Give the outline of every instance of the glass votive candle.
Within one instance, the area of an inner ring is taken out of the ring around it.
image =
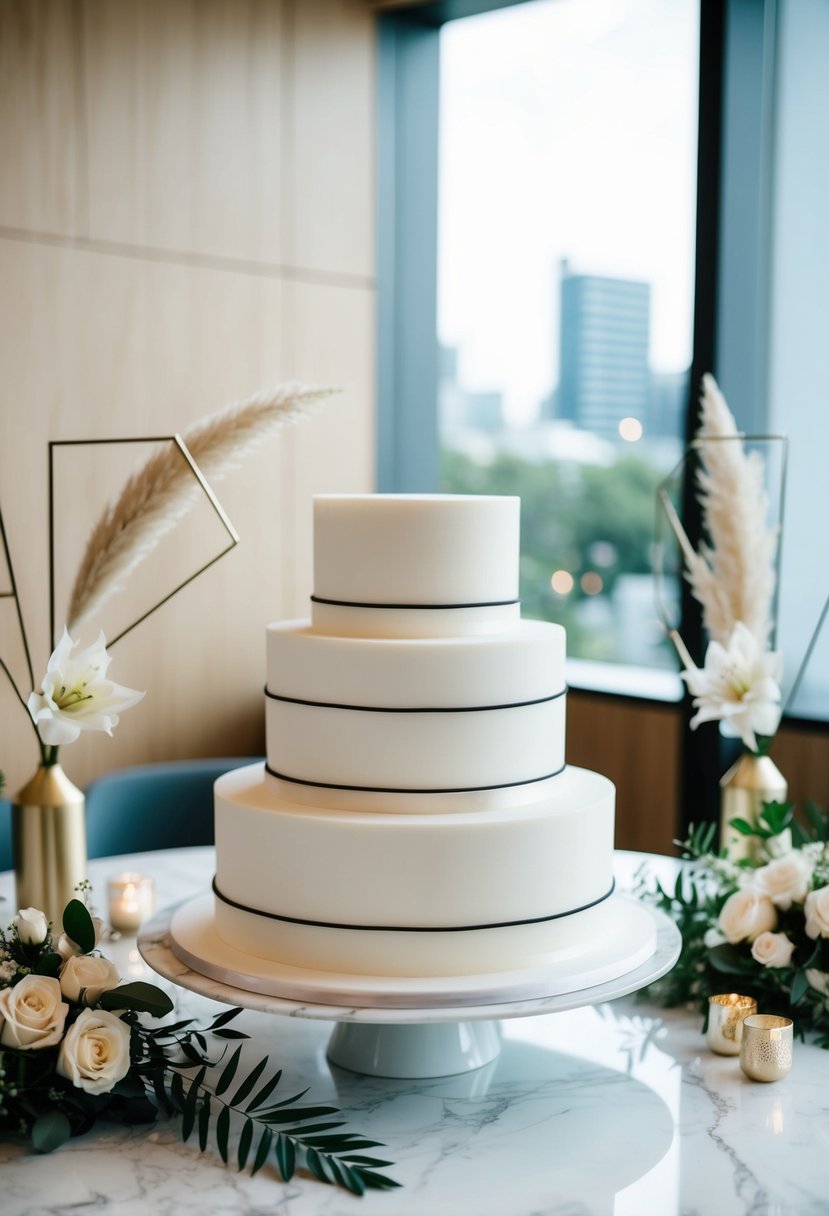
[[[108,902],[109,920],[112,928],[123,933],[136,933],[141,924],[152,916],[154,909],[154,880],[146,875],[128,872],[116,876],[108,880]]]
[[[710,1049],[717,1054],[733,1056],[739,1055],[744,1019],[757,1013],[757,1004],[754,998],[734,993],[712,995],[709,999],[709,1013],[707,1033],[707,1042]]]
[[[746,1076],[755,1081],[770,1082],[782,1079],[791,1070],[793,1055],[793,1021],[783,1016],[770,1014],[757,1014],[744,1019],[740,1052],[740,1065]]]

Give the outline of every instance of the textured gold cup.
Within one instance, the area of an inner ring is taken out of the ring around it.
[[[757,1013],[757,1004],[754,998],[734,993],[712,995],[709,999],[709,1015],[707,1033],[708,1047],[717,1054],[735,1056],[740,1054],[744,1019]]]
[[[784,1016],[765,1014],[755,1014],[744,1019],[740,1052],[740,1064],[743,1071],[752,1080],[764,1082],[776,1081],[786,1076],[792,1067],[793,1045],[793,1022]]]

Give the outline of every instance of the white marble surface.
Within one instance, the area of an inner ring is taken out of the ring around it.
[[[245,1011],[237,1024],[253,1036],[245,1050],[251,1064],[266,1051],[285,1071],[285,1085],[310,1086],[308,1101],[338,1104],[353,1129],[384,1142],[402,1190],[356,1198],[299,1175],[287,1186],[267,1166],[255,1179],[225,1168],[212,1148],[204,1155],[180,1141],[175,1120],[136,1130],[103,1125],[50,1156],[37,1157],[14,1145],[0,1144],[2,1216],[116,1212],[121,1216],[264,1213],[286,1216],[344,1216],[361,1211],[378,1216],[703,1216],[812,1216],[829,1212],[829,1052],[797,1042],[793,1072],[782,1082],[763,1086],[745,1080],[736,1061],[708,1053],[696,1014],[659,1010],[628,997],[603,1005],[504,1022],[504,1047],[497,1061],[465,1077],[407,1081],[367,1078],[331,1068],[324,1057],[329,1028],[324,1022]],[[162,903],[188,897],[204,889],[212,871],[211,850],[193,849],[92,862],[89,874],[102,896],[106,877],[129,867],[154,875]],[[204,997],[169,985],[181,1013],[207,1015],[219,1008]],[[124,975],[147,976],[131,940],[109,948]],[[621,854],[616,868],[621,882],[629,877],[636,859]],[[13,898],[11,877],[2,875],[0,894]]]

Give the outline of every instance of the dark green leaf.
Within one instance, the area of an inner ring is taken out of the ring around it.
[[[143,981],[134,981],[104,993],[99,1004],[105,1009],[114,1010],[126,1009],[148,1013],[155,1017],[162,1017],[172,1011],[174,1004],[170,997],[160,989]]]
[[[813,827],[815,832],[815,839],[824,841],[829,839],[829,817],[811,800],[806,800],[804,804],[804,810],[806,815]]]
[[[31,1137],[32,1145],[36,1152],[49,1153],[60,1147],[69,1137],[71,1133],[71,1126],[68,1118],[61,1111],[51,1110],[37,1118],[32,1126]]]
[[[251,1145],[254,1127],[251,1120],[245,1119],[240,1137],[238,1148],[238,1164],[239,1170],[243,1170],[247,1160]]]
[[[248,1105],[247,1111],[251,1111],[256,1109],[264,1104],[277,1087],[282,1077],[282,1071],[280,1068],[276,1073],[262,1088],[256,1095]],[[308,1092],[307,1089],[297,1096],[297,1100],[302,1097]]]
[[[314,1148],[308,1148],[305,1155],[306,1161],[306,1165],[310,1172],[321,1181],[328,1183],[332,1181],[331,1175],[326,1169],[326,1160]]]
[[[204,1152],[207,1146],[210,1118],[210,1093],[205,1093],[199,1110],[198,1121],[198,1138],[200,1151]]]
[[[220,1029],[212,1032],[215,1036],[215,1037],[228,1040],[245,1040],[249,1038],[249,1036],[243,1032],[233,1029]]]
[[[230,1085],[235,1075],[238,1065],[242,1048],[240,1044],[234,1052],[225,1066],[215,1087],[215,1092],[217,1096],[222,1095]]]
[[[727,944],[715,947],[710,951],[709,958],[711,965],[718,971],[729,974],[742,974],[745,970],[744,960],[735,946]]]
[[[183,1106],[181,1130],[183,1142],[188,1139],[193,1130],[196,1116],[196,1107],[201,1085],[207,1068],[203,1065],[191,1081]]]
[[[788,827],[794,817],[794,803],[771,801],[764,803],[759,816],[760,822],[766,826],[772,835],[778,835]]]
[[[379,1167],[387,1167],[392,1165],[392,1162],[360,1154],[343,1154],[342,1159],[354,1165],[361,1165]]]
[[[257,1113],[257,1119],[267,1123],[292,1123],[310,1119],[336,1115],[340,1113],[336,1108],[328,1106],[307,1106],[303,1107],[280,1108],[272,1107],[264,1111]]]
[[[809,990],[810,986],[805,974],[805,970],[800,970],[796,974],[793,980],[791,988],[790,999],[792,1005],[798,1004]]]
[[[328,1159],[327,1164],[333,1173],[336,1181],[344,1188],[359,1196],[363,1195],[365,1191],[365,1186],[358,1171],[351,1169],[348,1165],[334,1157]]]
[[[63,963],[63,959],[59,954],[52,952],[48,952],[39,958],[34,968],[35,974],[53,977],[58,977],[60,969]]]
[[[741,818],[734,818],[729,821],[729,825],[737,831],[745,835],[759,835],[758,831],[755,825]]]
[[[66,906],[63,916],[63,927],[66,934],[78,947],[82,954],[87,954],[95,948],[95,929],[89,912],[84,903],[76,899],[72,899]]]
[[[263,1132],[258,1145],[251,1172],[251,1176],[255,1175],[264,1164],[268,1157],[273,1139],[273,1134],[268,1127]]]
[[[362,1180],[367,1188],[376,1189],[389,1189],[398,1188],[401,1184],[386,1176],[372,1171],[360,1168],[358,1171]]]
[[[280,1173],[285,1182],[289,1182],[295,1173],[296,1153],[293,1141],[280,1133],[276,1138],[275,1154]]]
[[[236,1007],[231,1009],[223,1011],[215,1016],[212,1020],[209,1029],[213,1031],[218,1028],[224,1026],[243,1012],[241,1007]]]
[[[269,1057],[266,1055],[254,1068],[248,1075],[235,1092],[230,1101],[233,1107],[237,1107],[241,1105],[249,1095],[259,1080],[267,1065]]]
[[[170,1094],[173,1105],[180,1111],[183,1109],[185,1099],[182,1075],[177,1072],[173,1072],[170,1084]]]
[[[230,1122],[230,1110],[228,1106],[223,1106],[217,1118],[216,1125],[216,1136],[218,1148],[223,1161],[226,1165],[228,1162],[228,1146]]]

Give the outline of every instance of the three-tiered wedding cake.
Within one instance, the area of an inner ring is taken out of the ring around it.
[[[314,589],[311,620],[273,624],[267,630],[267,763],[234,770],[215,783],[215,928],[221,940],[243,954],[316,971],[383,976],[447,976],[573,966],[607,937],[609,961],[614,951],[613,847],[614,787],[603,776],[565,765],[565,633],[559,625],[521,619],[518,598],[519,499],[504,496],[321,496],[314,500]]]

